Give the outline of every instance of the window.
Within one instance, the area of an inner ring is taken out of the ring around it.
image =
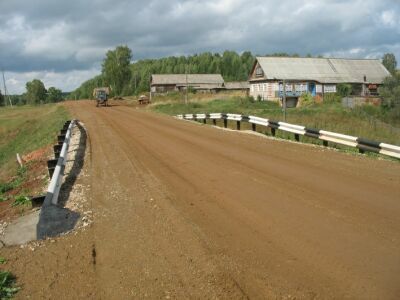
[[[257,66],[255,71],[256,77],[263,77],[264,75],[262,68],[258,65]]]

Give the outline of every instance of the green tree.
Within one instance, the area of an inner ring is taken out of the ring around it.
[[[50,87],[48,90],[47,97],[47,102],[53,103],[51,102],[57,102],[61,100],[62,100],[62,92],[61,90],[54,87]]]
[[[42,102],[46,100],[46,94],[47,92],[43,83],[43,82],[37,79],[35,79],[31,81],[26,83],[26,91],[27,89],[26,96],[27,100],[29,104],[37,104]]]
[[[157,59],[150,59],[140,60],[132,64],[128,64],[130,59],[126,59],[124,65],[129,65],[129,70],[123,76],[119,76],[120,72],[116,72],[116,56],[117,49],[108,52],[103,64],[103,69],[102,74],[85,82],[77,89],[69,95],[69,99],[85,99],[90,98],[94,87],[110,85],[114,90],[113,95],[139,94],[149,90],[149,80],[151,74],[184,74],[186,70],[192,74],[201,73],[222,74],[226,81],[239,80],[243,81],[247,79],[254,62],[255,57],[248,51],[244,52],[240,55],[233,51],[225,51],[223,54],[207,52],[190,56],[169,57]],[[125,47],[123,52],[129,54],[121,56],[129,56],[130,48]]]
[[[345,97],[349,96],[350,95],[352,91],[352,87],[351,84],[341,83],[337,85],[337,92],[340,96]]]
[[[4,106],[5,104],[4,100],[5,98],[2,94],[0,89],[0,106]]]
[[[112,90],[114,95],[120,95],[123,91],[125,85],[129,84],[131,77],[131,73],[130,64],[132,57],[132,53],[130,49],[126,46],[118,46],[115,50],[111,50],[106,53],[106,57],[103,62],[102,67],[102,74],[106,83],[110,86]]]
[[[392,53],[387,53],[383,55],[382,63],[391,74],[394,75],[396,72],[397,63],[395,55]]]
[[[383,106],[384,108],[393,109],[400,109],[400,73],[397,73],[392,76],[386,77],[382,85],[379,89],[379,93],[383,100]]]

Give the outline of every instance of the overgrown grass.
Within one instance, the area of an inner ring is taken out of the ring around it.
[[[56,134],[61,128],[63,124],[69,117],[68,113],[63,106],[55,104],[47,104],[40,106],[26,106],[10,108],[0,108],[0,181],[4,181],[15,174],[16,168],[15,158],[16,153],[25,154],[37,149],[45,146],[53,142]]]
[[[384,123],[378,120],[376,116],[378,109],[374,108],[365,108],[349,109],[342,107],[340,103],[332,102],[321,104],[315,104],[308,106],[297,108],[288,109],[286,122],[301,125],[312,128],[328,130],[336,132],[370,139],[393,144],[400,145],[400,129]],[[219,100],[204,102],[200,101],[192,102],[186,105],[181,101],[177,102],[157,103],[150,106],[151,110],[171,115],[191,113],[210,113],[214,112],[231,113],[237,113],[262,117],[278,121],[283,121],[283,114],[282,109],[277,103],[265,101],[251,101],[250,99],[241,97],[234,97],[229,99]],[[373,110],[375,115],[369,112],[368,110]]]

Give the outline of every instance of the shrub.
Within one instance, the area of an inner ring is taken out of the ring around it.
[[[352,86],[351,84],[341,83],[337,85],[337,92],[340,96],[345,97],[351,95],[352,91]]]
[[[10,272],[6,271],[0,271],[0,299],[9,299],[13,298],[14,294],[17,293],[20,288],[14,286],[15,280],[15,278]]]
[[[301,96],[299,99],[301,107],[302,106],[309,106],[315,103],[314,98],[311,94],[312,93],[306,93],[302,95]]]
[[[196,94],[197,92],[197,91],[194,87],[190,86],[188,88],[188,92],[192,94]]]
[[[18,206],[27,204],[31,203],[31,201],[29,197],[21,195],[20,195],[16,197],[15,198],[15,199],[12,205],[13,206]]]
[[[324,94],[324,100],[323,98],[324,103],[340,103],[342,98],[341,96],[336,93],[326,93],[328,94]]]

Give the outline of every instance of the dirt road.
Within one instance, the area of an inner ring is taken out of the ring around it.
[[[95,260],[86,282],[76,283],[72,289],[93,289],[90,294],[102,299],[181,298],[219,298],[230,299],[253,298],[301,298],[363,298],[400,299],[400,163],[346,154],[311,146],[271,140],[254,135],[221,130],[123,106],[96,108],[92,101],[67,103],[74,116],[85,123],[88,130],[91,150],[90,170],[91,192],[94,214],[94,227],[80,241],[83,250],[93,248]]]

